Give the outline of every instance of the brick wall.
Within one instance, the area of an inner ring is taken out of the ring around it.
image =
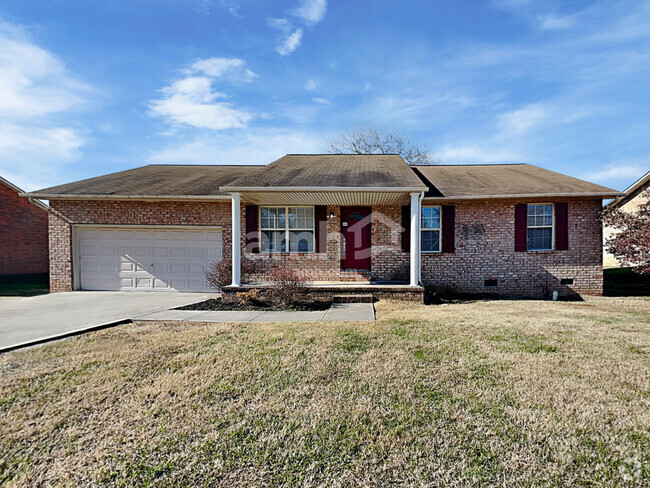
[[[258,281],[263,281],[268,278],[270,272],[276,268],[288,268],[296,270],[300,276],[309,281],[337,281],[341,279],[340,264],[341,253],[340,248],[341,244],[340,237],[340,206],[328,206],[326,214],[328,216],[327,223],[327,252],[323,253],[257,253],[241,252],[244,256],[254,262],[257,271],[251,280]],[[242,238],[242,249],[245,250],[245,204],[242,204],[241,215],[242,228],[241,232]],[[329,217],[330,213],[334,214],[333,218]]]
[[[567,251],[535,252],[514,252],[514,205],[521,202],[495,202],[457,203],[456,208],[455,253],[422,253],[422,280],[436,285],[467,293],[492,293],[522,295],[539,297],[556,289],[562,297],[578,294],[602,295],[602,226],[600,218],[601,204],[599,200],[585,201],[570,201],[568,206],[569,218],[569,245]],[[499,284],[495,287],[484,287],[485,279],[497,279]],[[560,285],[561,278],[573,278],[574,286]]]
[[[372,206],[372,229],[371,270],[373,280],[382,281],[409,281],[409,253],[402,250],[401,206]]]
[[[48,269],[48,212],[32,203],[27,199],[19,196],[14,189],[0,183],[0,275],[47,273]]]
[[[422,277],[423,281],[469,293],[493,293],[541,296],[545,291],[557,290],[562,294],[602,294],[602,236],[599,201],[570,201],[569,206],[569,249],[565,251],[526,253],[514,253],[514,206],[518,202],[458,203],[456,207],[456,253],[422,254]],[[71,223],[151,225],[218,225],[223,227],[223,243],[224,259],[231,256],[230,203],[86,201],[53,201],[50,217],[50,275],[52,291],[71,290],[73,285]],[[274,267],[288,267],[296,270],[308,280],[321,281],[358,280],[363,276],[351,276],[341,272],[340,209],[337,205],[327,207],[328,222],[327,253],[301,253],[255,254],[245,252],[245,202],[240,209],[242,254],[255,262],[257,273],[252,279],[263,280]],[[379,280],[408,279],[409,254],[401,250],[401,207],[373,207],[372,230],[372,279]],[[560,278],[574,278],[574,287],[559,286]],[[487,289],[484,285],[484,279],[498,279],[497,287]]]
[[[223,227],[223,256],[228,259],[231,255],[231,215],[229,202],[176,202],[100,201],[61,201],[51,201],[52,210],[49,223],[50,233],[50,288],[52,292],[73,290],[72,247],[72,224],[144,225],[206,225]]]

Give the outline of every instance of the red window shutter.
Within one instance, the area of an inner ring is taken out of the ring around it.
[[[327,207],[323,205],[314,207],[315,223],[315,252],[320,253],[327,253]]]
[[[453,253],[455,250],[455,205],[442,205],[442,252],[447,253]]]
[[[515,204],[515,252],[527,252],[527,204]]]
[[[557,202],[555,205],[555,246],[556,250],[568,250],[568,202]]]
[[[410,225],[411,221],[410,210],[410,205],[403,205],[401,213],[401,224],[403,229],[402,232],[402,250],[405,252],[410,252]]]
[[[247,205],[245,208],[246,236],[246,252],[255,253],[260,253],[259,244],[258,214],[258,207],[254,205]]]

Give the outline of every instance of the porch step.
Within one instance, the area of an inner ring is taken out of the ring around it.
[[[346,294],[344,295],[334,295],[332,298],[333,303],[374,303],[374,298],[372,294]]]
[[[372,274],[369,270],[356,270],[352,269],[350,270],[341,270],[340,273],[339,281],[348,282],[370,282]]]

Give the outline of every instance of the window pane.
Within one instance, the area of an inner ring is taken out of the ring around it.
[[[440,229],[440,207],[422,207],[422,212],[421,225],[422,229]]]
[[[289,228],[304,229],[313,229],[314,225],[314,220],[313,215],[314,211],[313,207],[289,207]]]
[[[286,252],[285,231],[261,231],[261,242],[260,244],[262,252]]]
[[[426,252],[439,251],[440,247],[439,231],[437,230],[433,231],[429,230],[425,230],[421,232],[421,251]]]
[[[548,227],[546,228],[529,228],[528,231],[527,248],[532,251],[539,250],[552,250],[552,228]]]
[[[289,231],[289,238],[290,240],[289,249],[292,252],[313,252],[313,231]]]
[[[273,229],[279,229],[285,227],[285,208],[265,207],[261,207],[261,219],[260,223],[262,228]]]

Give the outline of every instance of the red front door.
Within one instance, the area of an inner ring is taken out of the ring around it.
[[[341,207],[341,219],[342,251],[341,268],[348,269],[371,270],[371,209],[368,207]]]

